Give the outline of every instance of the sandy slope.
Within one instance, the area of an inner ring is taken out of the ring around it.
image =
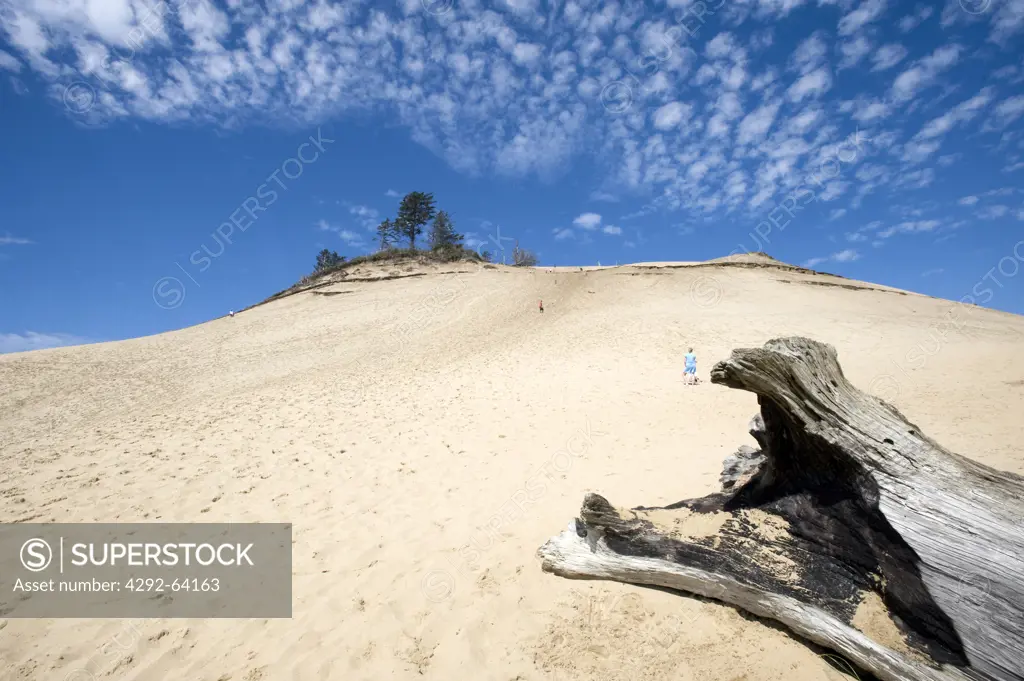
[[[209,681],[351,679],[655,679],[790,680],[838,678],[810,647],[725,606],[611,583],[574,582],[541,573],[534,551],[573,517],[586,490],[599,491],[621,505],[666,504],[715,489],[722,458],[749,439],[744,430],[756,407],[754,396],[708,384],[685,388],[679,381],[682,355],[691,344],[699,356],[701,377],[734,347],[757,345],[776,335],[802,334],[833,343],[852,382],[890,399],[928,434],[951,449],[998,467],[1024,473],[1018,445],[1023,439],[1024,317],[961,308],[956,327],[944,322],[950,302],[881,290],[849,280],[763,267],[742,266],[625,267],[575,272],[500,268],[336,285],[286,298],[192,328],[144,339],[0,357],[0,518],[9,521],[289,521],[294,523],[294,619],[263,621],[0,620],[0,678],[83,681],[88,679]]]

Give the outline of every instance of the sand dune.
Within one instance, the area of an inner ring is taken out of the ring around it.
[[[496,680],[571,679],[793,680],[840,678],[810,646],[726,606],[613,583],[568,581],[541,572],[534,551],[574,514],[586,491],[597,491],[624,504],[666,504],[715,489],[722,459],[749,439],[745,426],[757,407],[753,396],[706,383],[709,368],[731,350],[782,335],[805,335],[833,344],[852,383],[884,397],[944,446],[989,465],[1021,473],[1024,317],[960,306],[944,301],[749,258],[736,262],[590,269],[435,267],[426,273],[368,266],[359,281],[331,283],[188,329],[138,340],[0,356],[0,511],[5,522],[285,521],[294,523],[294,617],[290,620],[14,620],[0,621],[0,678],[228,681],[407,678]],[[682,354],[693,345],[704,384],[681,386]]]

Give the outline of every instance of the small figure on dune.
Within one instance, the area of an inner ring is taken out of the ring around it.
[[[684,374],[684,383],[689,385],[697,383],[696,368],[697,359],[691,346],[684,358],[685,363]]]
[[[539,300],[539,312],[542,313],[544,312],[544,309],[542,300]]]
[[[228,312],[230,317],[234,317],[235,314],[233,310]]]

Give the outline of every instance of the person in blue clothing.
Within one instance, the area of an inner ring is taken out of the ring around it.
[[[690,347],[685,357],[684,379],[687,384],[696,383],[696,365],[697,359],[692,347]]]

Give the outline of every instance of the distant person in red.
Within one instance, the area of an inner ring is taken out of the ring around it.
[[[544,309],[542,300],[540,300],[539,303],[539,312],[542,313],[544,312]]]

